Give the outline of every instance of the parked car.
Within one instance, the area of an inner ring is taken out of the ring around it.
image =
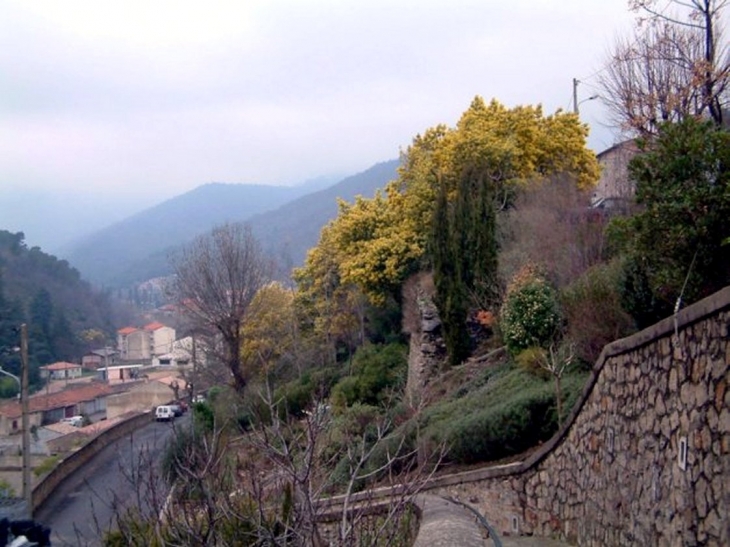
[[[173,402],[168,405],[172,410],[176,418],[177,417],[181,417],[183,413],[183,409],[181,405],[177,402]]]
[[[71,425],[75,427],[82,427],[83,425],[83,420],[84,422],[83,416],[79,415],[74,416],[61,419],[61,423],[65,423]]]
[[[169,405],[161,405],[156,408],[155,413],[156,421],[172,421],[175,417],[175,413],[173,407]]]

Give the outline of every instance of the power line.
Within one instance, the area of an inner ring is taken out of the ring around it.
[[[649,30],[650,25],[646,25],[643,27],[634,23],[633,30],[633,37],[628,43],[629,47],[633,47],[637,45],[640,40],[644,40]],[[590,87],[586,80],[592,79],[608,69],[610,62],[605,62],[603,66],[587,76],[579,78],[580,82]],[[665,6],[661,9],[657,9],[653,16],[657,18],[669,17],[666,13],[673,3],[673,0],[667,0]],[[595,85],[593,89],[598,89]]]

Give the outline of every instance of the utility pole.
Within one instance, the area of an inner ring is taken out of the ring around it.
[[[579,106],[581,103],[599,98],[599,94],[595,94],[579,102],[578,99],[578,85],[581,81],[573,77],[572,83],[573,81],[573,111],[576,116],[579,116]]]
[[[196,344],[195,333],[193,332],[191,336],[192,342],[192,356],[193,373],[192,378],[191,401],[191,407],[195,400],[195,390],[197,386],[197,369],[196,362],[197,364],[196,353]]]
[[[110,380],[109,361],[109,356],[110,348],[107,344],[104,349],[105,356],[105,360],[106,376],[107,384],[111,384]]]
[[[31,462],[30,431],[29,424],[29,390],[28,337],[27,326],[24,322],[20,327],[21,331],[21,397],[22,419],[22,473],[23,495],[27,508],[27,517],[32,519],[33,514],[31,476],[30,472]]]

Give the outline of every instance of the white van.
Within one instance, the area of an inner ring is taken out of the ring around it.
[[[83,425],[83,416],[79,415],[78,415],[70,417],[64,418],[61,421],[61,423],[65,423],[71,425],[75,427],[82,427]]]
[[[175,416],[174,410],[171,406],[167,405],[161,405],[156,408],[155,415],[157,421],[170,421],[174,420]]]

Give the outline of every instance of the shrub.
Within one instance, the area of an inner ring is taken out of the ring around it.
[[[449,431],[450,459],[463,463],[494,460],[522,452],[549,438],[557,428],[554,410],[554,395],[549,384],[531,392],[525,392],[512,399],[508,404],[498,408],[491,407],[480,412],[465,417],[453,424]]]
[[[444,442],[449,450],[446,459],[453,463],[469,463],[497,460],[526,450],[549,438],[558,428],[555,393],[552,380],[538,377],[520,368],[506,364],[490,368],[486,383],[459,399],[445,400],[427,409],[421,421],[421,437],[418,445],[428,450]],[[571,369],[564,376],[562,394],[564,418],[571,410],[585,382],[586,373]]]
[[[15,490],[6,479],[0,479],[0,498],[12,498],[16,496]]]
[[[603,347],[612,341],[630,334],[635,328],[633,319],[623,308],[620,288],[622,272],[622,263],[618,259],[614,261],[594,267],[569,286],[564,289],[560,295],[561,307],[566,323],[566,336],[575,345],[577,357],[583,361],[592,364],[598,357]]]
[[[330,394],[333,386],[341,376],[340,370],[336,368],[326,368],[318,370],[305,372],[300,378],[286,383],[275,390],[274,399],[279,403],[279,414],[281,418],[289,415],[299,418],[303,416],[305,411],[317,401],[322,400]]]
[[[357,402],[372,405],[377,405],[383,403],[387,397],[389,390],[400,388],[404,382],[407,370],[407,360],[406,347],[401,344],[392,343],[385,345],[366,345],[359,348],[353,359],[353,374],[340,380],[334,387],[332,391],[332,401],[338,406],[350,406]]]
[[[560,328],[561,320],[556,292],[544,278],[538,273],[534,267],[528,265],[518,272],[509,286],[500,314],[500,326],[503,340],[511,353],[515,355],[521,351],[534,346],[545,347],[556,335]]]
[[[33,473],[38,477],[40,477],[53,470],[60,460],[60,456],[56,455],[45,458],[38,466],[33,469]]]

